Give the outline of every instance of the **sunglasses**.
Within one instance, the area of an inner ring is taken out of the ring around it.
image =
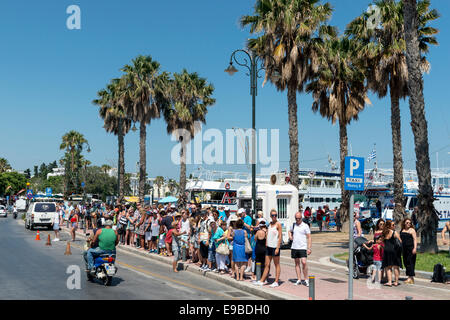
[[[277,215],[276,214],[272,214],[271,217],[276,217]]]
[[[294,218],[297,220],[301,220],[303,218]]]

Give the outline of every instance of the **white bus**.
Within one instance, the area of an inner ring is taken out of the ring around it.
[[[256,195],[257,203],[256,207],[257,211],[261,210],[266,221],[271,222],[270,214],[270,210],[274,209],[277,210],[278,215],[277,220],[281,223],[283,233],[282,242],[285,246],[289,241],[288,231],[290,227],[295,221],[295,214],[298,210],[299,206],[298,197],[298,190],[293,186],[289,184],[282,185],[272,184],[256,184]],[[250,184],[239,188],[237,191],[238,204],[240,208],[251,209],[252,207],[252,189]]]

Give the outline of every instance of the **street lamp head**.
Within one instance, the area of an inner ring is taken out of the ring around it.
[[[272,80],[277,81],[281,79],[281,74],[276,70],[272,72]]]
[[[136,125],[135,127],[135,123],[133,123],[133,126],[131,130],[134,132],[138,131],[137,130]]]
[[[227,69],[223,70],[231,76],[235,74],[235,73],[239,71],[233,66],[232,62],[230,62],[230,64]]]

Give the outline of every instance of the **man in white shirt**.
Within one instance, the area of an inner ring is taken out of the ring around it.
[[[299,211],[295,215],[296,222],[290,227],[289,234],[289,238],[292,242],[291,251],[291,256],[295,261],[295,267],[298,280],[295,285],[303,284],[308,287],[309,285],[308,276],[307,259],[307,255],[311,255],[311,233],[310,229],[308,225],[302,221],[302,215]],[[302,279],[302,274],[300,270],[300,260],[301,263],[305,280]]]

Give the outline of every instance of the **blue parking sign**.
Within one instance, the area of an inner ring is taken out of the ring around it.
[[[349,156],[345,158],[345,166],[344,189],[350,191],[364,191],[364,158],[358,157]]]
[[[52,188],[46,188],[46,195],[48,196],[52,196]]]

